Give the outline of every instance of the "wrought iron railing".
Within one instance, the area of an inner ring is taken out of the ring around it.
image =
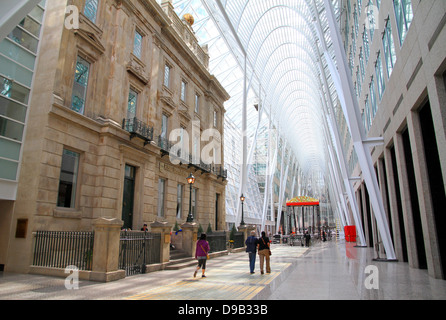
[[[233,249],[234,248],[240,248],[244,247],[244,233],[242,232],[235,232],[234,237]]]
[[[145,273],[145,266],[151,264],[160,263],[161,259],[161,234],[157,233],[153,233],[136,231],[121,231],[120,238],[119,267],[119,269],[125,270],[127,276],[129,275]]]
[[[221,232],[215,231],[214,232],[206,234],[206,239],[209,243],[210,249],[210,253],[214,252],[218,252],[227,250],[227,235],[225,231]]]
[[[51,267],[56,268],[65,268],[68,266],[75,266],[80,270],[91,270],[92,266],[94,237],[94,232],[55,231],[38,231],[35,233],[33,259],[32,264],[35,266]]]
[[[227,169],[224,169],[222,165],[213,165],[211,169],[212,173],[213,173],[219,177],[220,177],[224,180],[227,179]]]
[[[133,139],[134,137],[138,137],[144,140],[144,145],[148,144],[151,141],[153,141],[153,127],[151,127],[144,123],[143,121],[139,120],[135,117],[134,118],[124,119],[123,120],[122,125],[122,129],[123,129],[130,133],[130,139]]]

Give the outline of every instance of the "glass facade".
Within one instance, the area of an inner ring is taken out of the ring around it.
[[[24,129],[25,129],[29,99],[31,92],[35,63],[37,58],[40,35],[46,0],[42,0],[0,43],[0,179],[16,181],[19,168],[21,149],[24,137]]]

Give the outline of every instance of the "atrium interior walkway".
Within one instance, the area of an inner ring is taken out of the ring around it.
[[[260,275],[257,258],[256,274],[250,275],[246,253],[234,253],[208,260],[207,278],[193,278],[194,267],[177,270],[161,271],[128,277],[122,280],[106,283],[79,281],[78,289],[68,290],[65,286],[65,279],[26,274],[0,273],[0,300],[77,300],[81,299],[94,300],[226,300],[356,300],[439,300],[446,299],[446,281],[434,279],[424,270],[410,268],[407,263],[395,262],[381,262],[373,261],[375,256],[372,248],[358,248],[344,242],[329,241],[309,248],[284,245],[273,245],[272,256],[272,273]]]

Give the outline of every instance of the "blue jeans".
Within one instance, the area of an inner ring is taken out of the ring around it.
[[[255,269],[256,253],[249,252],[249,258],[250,272],[253,273]]]

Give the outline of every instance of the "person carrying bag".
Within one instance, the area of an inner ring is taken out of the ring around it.
[[[209,254],[210,248],[209,244],[206,240],[206,234],[202,233],[198,242],[197,240],[196,248],[195,257],[198,261],[198,265],[194,273],[194,278],[196,277],[197,273],[200,268],[202,269],[202,278],[205,278],[206,261],[209,259]]]
[[[270,248],[270,242],[268,236],[267,238],[265,232],[262,232],[262,236],[259,239],[257,243],[258,245],[258,250],[260,262],[260,268],[261,274],[264,274],[263,270],[264,270],[265,259],[266,261],[266,273],[271,273],[270,262],[271,251]]]

